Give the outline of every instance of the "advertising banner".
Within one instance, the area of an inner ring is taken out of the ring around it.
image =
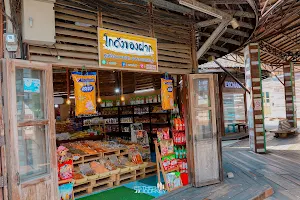
[[[130,34],[101,28],[98,28],[98,36],[99,58],[99,66],[102,68],[111,69],[130,70],[141,71],[158,72],[157,44],[157,40],[154,38],[147,37]]]

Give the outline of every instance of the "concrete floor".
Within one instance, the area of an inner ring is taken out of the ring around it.
[[[181,190],[176,193],[171,193],[159,199],[185,200],[216,199],[232,199],[237,200],[254,199],[267,190],[273,189],[274,193],[268,200],[293,200],[300,199],[300,135],[291,136],[285,139],[275,138],[274,139],[273,134],[267,133],[267,154],[256,154],[249,151],[248,139],[244,139],[230,144],[223,145],[223,163],[225,179],[223,183],[199,188],[190,187]],[[234,178],[229,180],[226,176],[227,172],[234,172]]]

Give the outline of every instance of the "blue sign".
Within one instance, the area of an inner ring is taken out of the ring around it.
[[[40,93],[40,79],[24,78],[23,77],[23,81],[24,85],[23,86],[24,92],[33,93]]]

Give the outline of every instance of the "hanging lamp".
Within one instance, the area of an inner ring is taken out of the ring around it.
[[[99,74],[99,70],[97,70],[97,78],[96,76],[97,80],[97,102],[100,103],[102,102],[102,100],[100,96],[100,85]]]
[[[66,68],[66,75],[67,89],[67,97],[66,104],[69,105],[71,104],[70,96],[70,92],[69,77],[69,70],[70,69]]]
[[[121,70],[121,98],[120,99],[123,103],[125,100],[125,96],[123,94],[123,75]]]

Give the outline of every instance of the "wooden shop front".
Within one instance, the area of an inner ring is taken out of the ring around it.
[[[160,77],[170,77],[173,81],[172,86],[176,92],[174,99],[178,105],[179,115],[185,125],[185,129],[176,130],[175,122],[171,122],[172,110],[162,111],[167,116],[165,121],[171,132],[175,127],[175,131],[171,135],[171,140],[176,131],[183,131],[185,134],[189,181],[191,185],[198,187],[216,183],[222,181],[221,136],[221,119],[218,115],[220,102],[217,75],[209,74],[191,74],[198,67],[195,56],[195,45],[193,21],[187,18],[150,7],[146,10],[138,7],[134,10],[122,5],[116,5],[112,2],[104,4],[100,12],[62,1],[58,1],[55,5],[56,33],[56,44],[48,47],[28,44],[28,60],[4,59],[2,63],[3,78],[2,87],[2,93],[4,97],[5,145],[2,157],[6,167],[2,168],[7,176],[7,185],[4,189],[4,199],[59,199],[58,185],[59,185],[56,153],[58,144],[57,135],[58,109],[60,118],[67,113],[69,119],[74,113],[71,108],[77,104],[71,99],[73,86],[70,77],[71,72],[76,71],[97,72],[96,96],[103,100],[114,101],[111,106],[102,107],[100,99],[97,105],[97,113],[103,114],[104,110],[115,110],[107,107],[116,107],[116,112],[108,115],[117,115],[119,129],[117,133],[126,132],[121,123],[124,107],[128,106],[134,120],[136,115],[149,115],[149,121],[143,123],[149,123],[150,128],[147,132],[150,139],[154,141],[153,126],[160,126],[161,121],[152,122],[153,114],[157,116],[162,114],[153,112],[154,104],[161,106],[161,101],[149,102],[149,98],[140,98],[138,103],[132,103],[130,99],[137,96],[133,91],[152,90],[144,96],[155,96],[159,98],[161,86]],[[139,36],[156,38],[157,42],[157,70],[147,70],[141,64],[139,69],[131,69],[119,64],[114,67],[105,68],[107,62],[99,59],[98,50],[99,44],[98,27],[116,31],[129,33]],[[162,170],[164,175],[180,168],[167,170],[163,168],[162,161],[156,157],[156,164],[141,166],[133,166],[122,176],[121,170],[112,176],[108,175],[88,180],[81,185],[75,183],[78,189],[73,191],[81,195],[96,192],[98,188],[105,189],[122,184],[121,180],[135,181],[146,176],[147,169],[154,173],[157,169]],[[106,154],[121,156],[128,154],[125,149],[121,148],[87,155],[80,155],[74,164],[85,164],[102,158],[106,158]],[[135,108],[141,106],[149,107],[147,112],[135,113]],[[54,95],[63,99],[63,103],[56,108]],[[110,12],[111,7],[119,12]],[[122,94],[126,103],[122,105]],[[118,87],[120,92],[113,91]],[[92,141],[104,139],[100,137]],[[66,180],[66,184],[74,180]],[[27,160],[30,156],[34,160]],[[162,153],[159,149],[156,153]]]

